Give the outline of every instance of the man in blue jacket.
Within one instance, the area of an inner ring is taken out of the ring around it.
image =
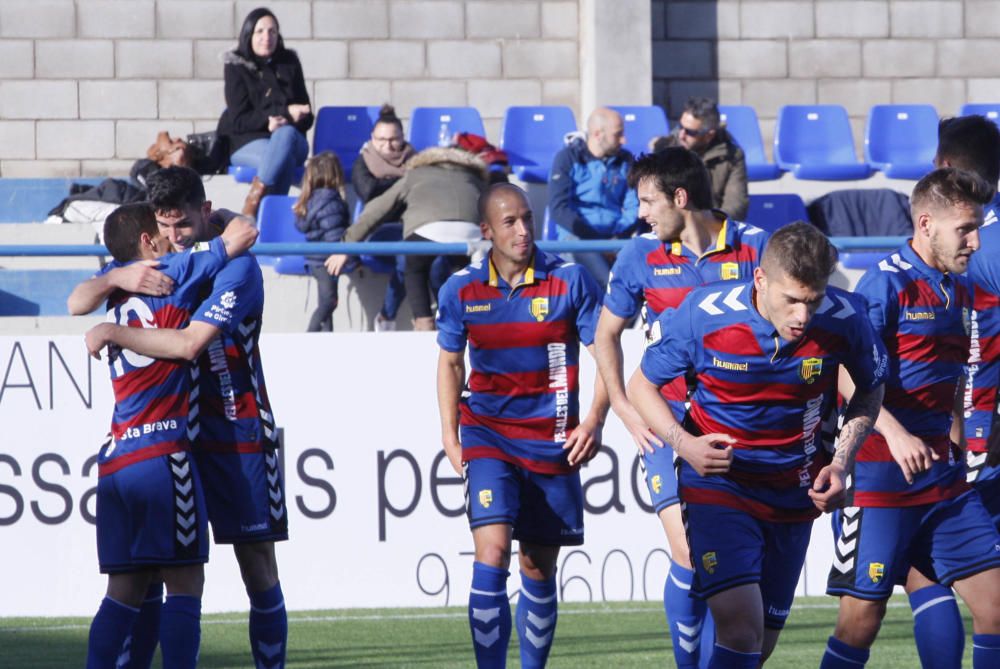
[[[623,120],[615,110],[599,107],[588,118],[586,136],[576,133],[568,138],[567,146],[555,156],[550,174],[549,189],[549,215],[557,225],[559,240],[604,239],[627,236],[635,229],[638,218],[638,201],[635,191],[627,186],[627,175],[634,158],[623,146],[625,141]],[[587,269],[602,287],[606,286],[613,257],[598,253],[573,254],[573,259]]]

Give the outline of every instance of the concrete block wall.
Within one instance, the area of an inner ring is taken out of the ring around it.
[[[931,103],[942,116],[957,114],[962,103],[1000,101],[1000,0],[652,0],[653,98],[676,120],[688,95],[710,95],[724,104],[754,105],[760,119],[766,147],[770,154],[777,111],[782,104],[841,104],[851,116],[857,150],[862,151],[864,124],[869,108],[875,104],[902,103]]]
[[[256,6],[266,5],[277,15],[286,45],[299,53],[315,110],[324,105],[368,105],[391,101],[405,121],[415,105],[473,105],[481,110],[490,140],[499,141],[500,121],[506,106],[522,104],[565,104],[580,114],[580,4],[581,0],[163,0],[0,0],[0,177],[123,175],[162,129],[181,135],[214,128],[224,105],[221,53],[233,48],[244,16]]]

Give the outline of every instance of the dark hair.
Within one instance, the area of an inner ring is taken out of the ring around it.
[[[672,199],[677,189],[682,188],[687,192],[690,202],[698,211],[712,208],[712,194],[710,177],[701,159],[693,152],[680,146],[672,146],[651,154],[642,154],[631,167],[628,176],[628,187],[635,189],[644,179],[652,179],[659,190]]]
[[[811,224],[801,221],[797,221],[778,228],[770,237],[763,252],[760,263],[766,270],[775,266],[792,279],[806,286],[817,287],[827,282],[835,268],[838,258],[838,252],[821,231]]]
[[[154,211],[166,211],[182,209],[187,206],[200,207],[206,200],[206,194],[201,178],[196,171],[188,167],[172,166],[157,171],[148,177],[146,183],[150,202],[153,207]]]
[[[981,206],[987,204],[992,199],[995,188],[976,173],[951,167],[937,169],[924,176],[915,186],[911,196],[911,214],[916,222],[918,208],[928,206],[945,208],[963,204]]]
[[[994,187],[1000,179],[1000,130],[994,122],[979,114],[961,117],[942,119],[938,127],[938,143],[936,163],[947,160],[950,166],[976,173]]]
[[[403,128],[401,120],[398,117],[393,106],[387,103],[382,105],[379,111],[378,117],[373,125],[373,130],[375,125],[382,124],[391,124],[397,126],[401,133],[403,133]]]
[[[280,31],[280,24],[274,14],[268,9],[264,7],[258,7],[247,14],[240,31],[236,53],[245,59],[250,60],[261,60],[253,53],[252,42],[252,37],[257,22],[263,17],[268,16],[272,18],[278,28],[278,35],[277,44],[274,55],[277,55],[285,49],[282,37]]]
[[[514,191],[522,196],[526,202],[530,203],[527,193],[520,187],[512,183],[504,181],[504,182],[493,183],[486,188],[481,194],[477,203],[479,218],[481,222],[486,222],[487,218],[487,209],[495,194],[501,191]]]
[[[705,129],[714,129],[719,127],[720,123],[720,113],[716,101],[708,97],[690,97],[686,102],[683,112],[691,114],[695,118],[701,121],[704,125]]]
[[[115,260],[122,263],[128,262],[136,259],[138,254],[140,235],[146,233],[153,237],[157,236],[159,232],[153,208],[148,202],[141,202],[121,205],[117,208],[106,218],[103,229],[104,243]]]

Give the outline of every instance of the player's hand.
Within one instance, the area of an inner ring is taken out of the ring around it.
[[[565,442],[564,449],[569,451],[567,455],[567,463],[572,467],[584,464],[595,457],[601,445],[603,425],[588,417],[575,428]]]
[[[111,270],[108,274],[109,281],[116,287],[127,292],[135,293],[152,296],[164,296],[172,293],[174,282],[170,277],[157,269],[161,264],[156,260],[144,260]]]
[[[259,231],[250,219],[243,216],[237,216],[232,219],[223,231],[221,237],[226,249],[228,255],[231,257],[238,255],[249,249],[256,241],[259,235]]]
[[[347,263],[349,256],[345,254],[333,254],[327,258],[324,264],[329,274],[335,276],[339,275]]]
[[[95,359],[100,360],[101,358],[100,352],[110,343],[110,332],[113,325],[109,323],[101,323],[90,329],[85,335],[85,341],[88,351]]]
[[[733,458],[733,451],[732,444],[736,443],[735,439],[726,434],[714,433],[684,440],[676,447],[678,455],[691,465],[700,476],[706,476],[716,474],[723,474],[729,471]],[[728,444],[720,449],[720,444]]]
[[[646,424],[631,403],[626,402],[623,406],[616,408],[615,412],[630,433],[640,452],[653,453],[658,448],[663,448],[664,444]]]
[[[846,472],[841,464],[832,463],[821,469],[817,475],[812,487],[808,490],[808,494],[817,508],[822,512],[831,512],[842,505],[845,497],[846,489]]]
[[[892,439],[888,437],[885,438],[893,458],[900,467],[908,484],[913,484],[914,476],[930,469],[935,461],[940,459],[938,454],[924,443],[921,439],[908,433],[900,435],[894,435]]]
[[[453,435],[447,435],[442,440],[443,448],[447,457],[453,468],[459,475],[463,475],[462,448],[457,436]]]

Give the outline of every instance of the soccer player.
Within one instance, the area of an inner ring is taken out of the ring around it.
[[[698,667],[700,636],[711,649],[711,617],[705,622],[706,603],[689,597],[693,571],[679,505],[673,455],[651,431],[626,398],[623,370],[622,332],[641,310],[647,331],[665,309],[676,308],[692,288],[716,281],[748,279],[757,265],[768,235],[758,228],[730,220],[724,212],[711,209],[712,191],[708,173],[698,155],[682,147],[672,147],[639,157],[629,173],[629,186],[638,190],[639,217],[652,227],[652,232],[634,238],[621,250],[613,267],[596,334],[597,360],[612,406],[639,447],[650,496],[665,531],[670,548],[671,564],[664,586],[663,600],[678,668]],[[661,389],[678,420],[682,419],[688,390],[685,378],[681,376]]]
[[[199,419],[189,422],[195,457],[203,480],[209,518],[216,543],[232,544],[250,600],[249,638],[255,665],[269,669],[284,666],[287,636],[287,616],[278,574],[274,542],[288,539],[283,479],[278,466],[278,441],[266,389],[258,344],[263,310],[263,279],[258,263],[250,253],[231,261],[215,279],[210,294],[194,312],[190,324],[182,329],[146,329],[111,327],[104,331],[108,341],[152,357],[195,361],[192,370],[198,394]],[[160,170],[146,181],[159,228],[177,251],[217,235],[224,222],[217,212],[212,212],[199,176],[192,169],[173,167]]]
[[[968,328],[973,294],[963,274],[978,246],[984,206],[993,195],[993,188],[975,174],[942,167],[919,180],[910,198],[914,230],[912,239],[866,272],[855,291],[867,300],[869,320],[890,353],[888,386],[873,434],[864,442],[853,468],[853,506],[845,507],[827,592],[840,597],[840,615],[821,665],[825,669],[865,666],[894,586],[905,579],[911,566],[931,582],[954,587],[969,606],[975,625],[973,667],[1000,667],[1000,538],[977,493],[969,490],[961,460],[962,420],[959,401],[964,387],[963,370],[969,355]],[[961,652],[957,657],[932,659],[932,666],[960,666]]]
[[[788,615],[807,548],[813,518],[836,507],[843,498],[845,473],[857,448],[873,424],[882,396],[887,354],[864,317],[861,300],[827,284],[838,255],[823,234],[809,224],[799,222],[782,227],[770,237],[751,282],[713,284],[693,289],[677,309],[667,309],[652,327],[650,344],[628,386],[629,398],[645,423],[677,451],[679,489],[695,571],[691,594],[707,601],[717,627],[710,668],[756,667],[770,655]],[[842,364],[859,387],[846,410],[840,441],[831,459],[821,442],[821,421]],[[696,386],[682,424],[660,394],[660,388],[691,371],[696,374]]]
[[[98,553],[101,572],[108,574],[108,592],[92,623],[88,647],[87,668],[100,669],[119,666],[120,653],[132,630],[146,591],[158,572],[169,592],[158,621],[158,636],[163,639],[163,663],[166,668],[195,666],[200,638],[200,605],[208,547],[205,502],[196,467],[191,460],[187,426],[190,380],[188,366],[174,361],[152,359],[114,346],[108,353],[115,403],[111,435],[99,453],[97,516]],[[108,320],[135,328],[180,327],[198,302],[201,283],[217,275],[229,257],[246,251],[257,236],[252,226],[232,225],[226,236],[182,254],[164,256],[171,247],[159,232],[152,208],[147,204],[128,204],[114,210],[104,225],[105,243],[118,264],[159,258],[164,274],[170,277],[176,289],[167,297],[148,297],[116,291],[108,302]],[[99,359],[104,342],[93,330],[86,335],[89,351]]]
[[[579,343],[592,350],[600,292],[594,280],[581,266],[564,262],[537,249],[534,243],[532,214],[524,191],[507,183],[495,185],[482,196],[479,207],[483,236],[494,244],[488,257],[454,274],[441,289],[437,321],[440,352],[437,376],[444,451],[455,469],[465,476],[467,511],[476,549],[468,614],[478,668],[504,667],[511,630],[511,615],[506,585],[513,538],[518,540],[521,582],[516,618],[522,667],[544,667],[552,644],[557,616],[556,563],[560,547],[583,543],[583,497],[578,468],[597,452],[609,402],[598,377],[591,409],[583,422],[579,421],[578,395]],[[471,370],[465,392],[465,348],[468,341]]]

